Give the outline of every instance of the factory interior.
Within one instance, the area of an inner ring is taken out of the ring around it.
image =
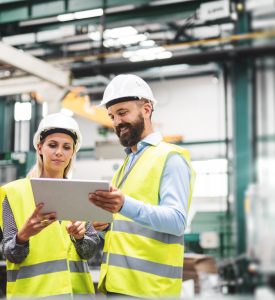
[[[188,215],[188,222],[184,235],[184,258],[181,299],[249,299],[264,300],[275,299],[275,187],[274,183],[275,167],[275,0],[139,0],[135,1],[115,0],[0,0],[0,186],[17,179],[25,177],[35,161],[35,152],[32,139],[41,119],[48,114],[60,111],[73,117],[78,123],[83,136],[83,142],[73,167],[72,178],[86,180],[111,180],[114,173],[123,162],[125,154],[114,131],[106,109],[98,106],[108,83],[118,74],[136,74],[149,84],[157,101],[152,118],[154,129],[162,134],[164,140],[188,149],[196,176],[192,201]],[[6,262],[0,246],[0,298],[6,298]],[[98,280],[102,254],[100,250],[95,257],[88,261],[95,286]]]

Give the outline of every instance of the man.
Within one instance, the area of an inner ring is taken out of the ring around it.
[[[113,222],[106,233],[103,254],[103,259],[98,287],[100,291],[110,294],[120,294],[139,297],[152,297],[179,296],[182,284],[182,273],[184,249],[183,242],[183,236],[186,225],[187,212],[190,204],[194,177],[194,173],[190,165],[187,151],[178,146],[163,142],[161,135],[153,130],[151,117],[156,101],[148,84],[137,75],[117,75],[108,85],[104,93],[101,105],[105,105],[113,122],[114,129],[122,145],[126,147],[127,156],[124,163],[114,176],[111,191],[98,191],[89,195],[90,201],[96,205],[115,214]]]

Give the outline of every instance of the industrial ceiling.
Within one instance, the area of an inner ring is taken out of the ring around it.
[[[274,20],[274,14],[270,8],[274,6],[274,0],[264,1],[259,6],[259,1],[227,0],[220,1],[198,0],[141,0],[137,1],[115,0],[58,0],[54,1],[44,0],[1,0],[0,5],[0,31],[1,41],[66,71],[70,72],[73,85],[84,85],[89,87],[105,86],[110,74],[139,71],[154,67],[173,65],[179,65],[175,70],[175,77],[177,72],[183,74],[187,64],[204,64],[218,61],[227,60],[236,55],[257,55],[257,53],[274,53],[274,46],[271,42],[252,43],[255,47],[251,49],[251,44],[238,48],[240,40],[255,40],[259,38],[274,37],[274,32],[267,31],[273,26],[263,24],[262,20]],[[24,76],[25,72],[9,64],[3,62],[0,66],[0,78],[6,79]],[[239,35],[236,25],[240,15],[248,11],[252,17],[251,30],[244,35]],[[152,78],[157,77],[157,72],[149,72]]]

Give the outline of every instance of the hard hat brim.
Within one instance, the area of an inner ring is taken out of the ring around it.
[[[136,96],[132,96],[130,97],[121,97],[107,102],[105,106],[106,106],[107,110],[109,107],[122,102],[135,101],[141,100],[141,98]]]

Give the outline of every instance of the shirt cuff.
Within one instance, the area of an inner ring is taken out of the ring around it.
[[[21,243],[17,243],[17,235],[15,235],[13,239],[13,243],[16,247],[17,248],[25,248],[29,246],[29,240],[25,241],[27,242]]]
[[[71,235],[70,236],[71,241],[75,244],[81,244],[85,238],[85,234],[84,237],[81,239],[75,239],[75,237]]]
[[[143,202],[135,200],[135,199],[129,196],[125,195],[124,199],[124,203],[122,207],[122,208],[119,213],[129,218],[131,218],[135,217],[138,213],[138,212],[143,204]]]

